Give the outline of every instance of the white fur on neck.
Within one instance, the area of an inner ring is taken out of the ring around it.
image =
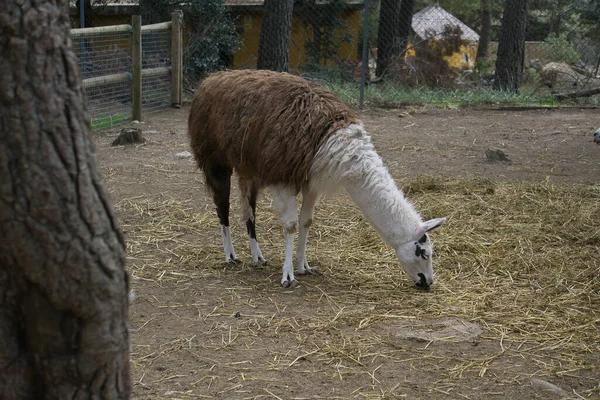
[[[399,190],[380,157],[376,152],[369,136],[362,125],[352,124],[347,128],[337,130],[320,148],[314,160],[309,181],[311,188],[327,193],[333,188],[343,186],[357,204],[369,222],[378,232],[385,241],[394,248],[398,248],[401,244],[414,239],[415,233],[422,223],[422,219],[413,206],[405,197],[403,192]]]

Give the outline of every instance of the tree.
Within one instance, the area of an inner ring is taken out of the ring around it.
[[[498,90],[508,91],[517,93],[519,90],[519,80],[523,69],[527,13],[527,0],[506,0],[499,38],[499,43],[495,68],[494,88]]]
[[[397,54],[400,68],[402,71],[404,64],[404,56],[406,52],[408,44],[408,40],[412,24],[412,16],[413,18],[415,0],[402,0],[399,11],[396,42],[394,46]]]
[[[381,0],[380,17],[378,30],[377,53],[377,61],[376,76],[381,77],[389,73],[391,65],[394,61],[399,63],[393,68],[401,70],[404,62],[404,55],[406,51],[414,10],[415,0]]]
[[[260,36],[257,65],[257,69],[265,69],[283,72],[287,72],[289,67],[289,51],[291,35],[293,10],[294,0],[265,0],[263,17]]]
[[[377,40],[377,58],[376,77],[382,77],[387,73],[392,59],[398,56],[394,48],[394,43],[398,42],[398,23],[400,8],[400,0],[381,0],[380,13]]]
[[[347,8],[346,0],[332,0],[325,2],[318,0],[295,0],[295,12],[300,22],[305,29],[304,41],[305,57],[302,64],[302,69],[312,72],[320,72],[322,66],[332,62],[337,64],[337,55],[341,42],[351,43],[352,39],[352,35],[348,33],[341,33],[346,31],[347,26],[342,17]]]
[[[481,16],[481,24],[480,37],[477,52],[476,59],[476,63],[480,63],[488,60],[489,56],[489,44],[491,40],[492,12],[491,0],[480,0],[480,4],[481,8],[480,12]]]
[[[67,0],[5,0],[0,5],[0,65],[3,77],[0,81],[0,399],[128,399],[130,391],[129,348],[127,324],[128,308],[128,278],[125,269],[125,245],[102,183],[89,134],[89,122],[76,58],[70,48],[68,7]]]

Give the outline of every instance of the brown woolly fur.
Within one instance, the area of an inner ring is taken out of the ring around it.
[[[335,95],[321,85],[290,74],[259,70],[237,70],[214,73],[202,82],[192,102],[188,125],[192,148],[199,167],[204,171],[214,166],[232,167],[243,180],[253,181],[258,187],[276,184],[294,185],[298,192],[306,180],[313,159],[320,145],[336,130],[360,122],[356,113],[349,108]]]

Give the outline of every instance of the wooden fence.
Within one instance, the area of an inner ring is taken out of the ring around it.
[[[121,25],[76,29],[71,30],[72,39],[88,40],[95,37],[110,35],[131,35],[131,48],[128,52],[131,59],[131,71],[110,74],[83,79],[85,89],[131,81],[131,97],[132,109],[131,116],[133,120],[142,120],[142,82],[144,78],[170,74],[170,91],[171,105],[178,107],[182,104],[182,21],[183,15],[181,11],[173,11],[171,21],[155,24],[142,26],[141,16],[137,15],[132,16],[132,25]],[[170,66],[155,68],[143,68],[142,59],[142,35],[158,32],[170,32],[170,53],[168,57],[170,61]]]

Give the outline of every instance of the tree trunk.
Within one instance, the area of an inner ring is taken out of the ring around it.
[[[491,4],[491,0],[480,0],[480,4],[481,28],[476,58],[476,63],[482,61],[487,61],[489,57],[489,47],[491,36],[492,15]]]
[[[404,57],[407,47],[414,9],[415,0],[381,0],[380,16],[377,43],[377,60],[376,77],[382,77],[389,73],[393,62],[399,63],[393,70],[401,70],[404,61]]]
[[[68,1],[3,0],[0,4],[0,65],[2,72],[0,89],[0,399],[128,399],[130,391],[129,350],[127,323],[128,310],[124,239],[118,228],[100,177],[89,135],[89,125],[77,61],[70,48]]]
[[[379,23],[377,41],[377,58],[376,77],[384,77],[388,72],[390,64],[394,54],[394,43],[398,43],[398,25],[400,6],[400,0],[381,0]]]
[[[260,36],[257,65],[257,69],[264,69],[283,72],[288,71],[289,65],[289,55],[292,23],[293,7],[294,0],[265,0],[263,17]]]
[[[415,0],[402,0],[399,11],[399,16],[397,24],[397,36],[395,39],[396,42],[394,48],[393,57],[398,60],[400,69],[402,69],[404,65],[405,55],[407,48],[414,10]]]
[[[527,15],[527,0],[506,0],[500,33],[497,57],[495,68],[494,88],[498,90],[508,91],[517,93],[519,90],[519,81],[523,69]]]

